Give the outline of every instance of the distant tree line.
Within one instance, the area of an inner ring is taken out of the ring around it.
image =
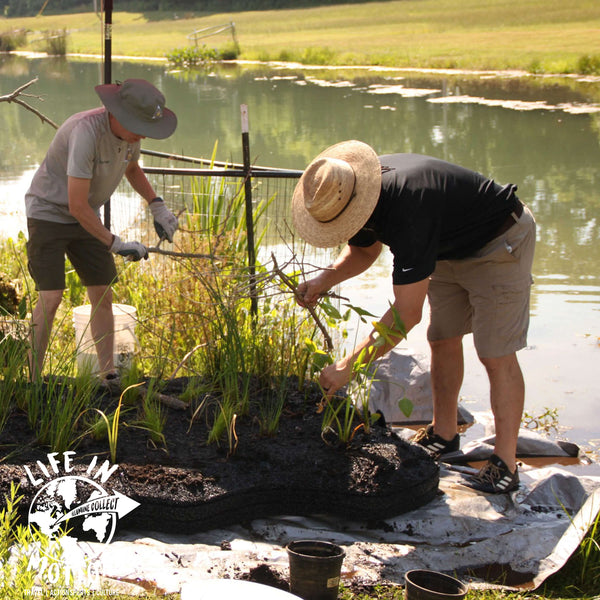
[[[196,12],[257,10],[338,4],[351,2],[354,0],[113,0],[114,10],[139,12],[148,11],[192,11]],[[6,17],[27,16],[33,16],[38,14],[43,7],[43,14],[57,14],[92,11],[95,6],[99,9],[102,5],[102,0],[42,0],[0,0],[0,14]]]

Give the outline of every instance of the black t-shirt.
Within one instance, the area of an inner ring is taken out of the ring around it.
[[[465,258],[494,238],[501,225],[517,204],[516,186],[512,184],[501,186],[478,173],[436,158],[414,154],[393,154],[379,157],[382,167],[382,189],[376,208],[364,227],[348,241],[350,245],[365,247],[379,241],[388,246],[394,257],[393,284],[413,283],[424,279],[434,272],[436,260]]]

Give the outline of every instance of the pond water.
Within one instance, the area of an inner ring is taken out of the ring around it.
[[[527,386],[526,412],[537,417],[548,408],[556,408],[567,438],[590,449],[600,446],[598,424],[600,349],[600,113],[598,81],[469,76],[366,70],[304,70],[240,64],[195,74],[167,71],[163,65],[114,62],[112,78],[145,77],[162,89],[181,123],[174,136],[164,141],[146,140],[144,148],[210,158],[217,141],[216,159],[241,162],[240,104],[247,104],[250,118],[250,149],[254,164],[301,169],[326,146],[345,139],[360,139],[372,145],[378,153],[411,152],[430,154],[472,168],[505,183],[517,183],[521,199],[532,208],[538,223],[529,347],[520,353]],[[58,124],[74,112],[99,105],[93,87],[103,78],[100,62],[0,56],[0,94],[7,94],[36,76],[40,79],[27,91],[44,97],[43,102],[30,97],[29,102]],[[0,107],[0,236],[12,236],[25,226],[23,195],[55,132],[21,107],[3,102]],[[390,257],[385,253],[369,273],[343,286],[340,292],[355,304],[381,315],[391,297]],[[466,379],[461,395],[470,411],[488,410],[487,380],[468,341]],[[419,352],[426,352],[423,323],[409,335],[409,345]],[[120,192],[124,201],[135,202],[126,192]]]

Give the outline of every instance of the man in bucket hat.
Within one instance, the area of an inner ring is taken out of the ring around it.
[[[148,256],[146,247],[138,241],[125,241],[110,232],[101,222],[98,211],[110,198],[125,175],[134,190],[146,200],[153,215],[155,228],[160,237],[171,241],[178,226],[177,219],[158,196],[139,165],[140,141],[146,137],[161,139],[171,136],[177,125],[176,115],[166,107],[164,95],[150,83],[141,79],[129,79],[120,84],[99,85],[95,89],[104,106],[75,114],[68,118],[58,130],[41,165],[36,172],[25,198],[28,223],[28,267],[40,294],[32,316],[32,338],[30,365],[32,377],[40,375],[55,315],[60,304],[65,286],[65,254],[86,287],[92,308],[91,330],[95,341],[101,375],[108,381],[116,378],[113,354],[114,327],[111,284],[118,279],[113,254],[118,254],[132,260],[139,260]]]
[[[294,190],[292,212],[295,229],[302,238],[317,247],[332,247],[348,242],[332,265],[298,287],[302,306],[314,305],[322,294],[334,286],[370,268],[386,244],[393,254],[393,304],[380,321],[392,329],[399,315],[407,331],[419,323],[426,296],[431,309],[428,337],[432,353],[431,370],[433,397],[433,422],[415,435],[415,440],[437,456],[458,450],[457,403],[463,376],[462,337],[472,332],[477,353],[488,374],[496,432],[494,453],[478,474],[467,480],[467,485],[483,492],[500,493],[516,489],[519,481],[516,459],[517,440],[524,403],[524,380],[515,352],[526,345],[532,265],[535,240],[535,221],[529,209],[516,197],[516,185],[502,186],[480,174],[436,158],[413,154],[376,155],[375,150],[360,141],[347,141],[329,147],[309,164]],[[363,349],[371,348],[377,358],[389,351],[403,336],[381,346],[374,344],[377,334],[375,330],[348,355],[322,370],[319,381],[328,398],[351,380],[353,366]]]

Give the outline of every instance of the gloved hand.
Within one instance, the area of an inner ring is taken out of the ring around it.
[[[166,238],[169,242],[173,242],[173,236],[178,227],[178,219],[167,207],[162,198],[158,197],[151,201],[149,207],[154,218],[154,224],[155,230],[160,239]]]
[[[148,252],[146,247],[138,241],[126,242],[122,241],[119,237],[115,235],[111,246],[110,247],[110,251],[125,257],[130,260],[137,261],[141,260],[143,258],[148,260]]]

